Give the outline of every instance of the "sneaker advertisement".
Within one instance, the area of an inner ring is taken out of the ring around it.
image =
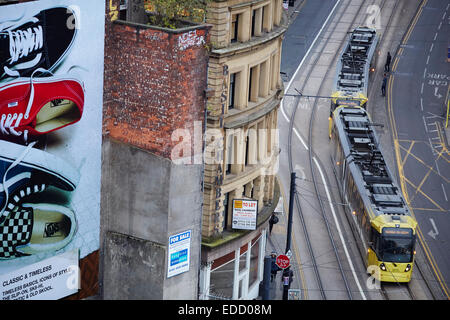
[[[84,283],[81,279],[98,279],[98,259],[100,224],[101,157],[102,127],[105,1],[79,0],[42,0],[1,6],[0,15],[0,295],[2,300],[59,299],[77,294],[80,299],[97,293],[98,281]]]

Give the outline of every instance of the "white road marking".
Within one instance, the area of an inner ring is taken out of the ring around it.
[[[309,149],[307,145],[304,140],[303,140],[301,136],[296,129],[297,128],[293,128],[293,130],[296,135],[306,150],[308,151]]]
[[[343,238],[342,233],[339,222],[338,222],[335,211],[333,206],[328,188],[328,186],[325,179],[321,168],[318,162],[314,156],[313,159],[316,165],[319,170],[323,184],[325,188],[326,193],[335,223],[342,245],[350,267],[354,278],[359,290],[363,300],[367,299],[362,288],[360,284],[354,268],[354,264],[350,256],[347,248],[346,243]]]
[[[423,117],[424,126],[427,133],[428,133],[428,131],[426,121],[423,115],[422,119]]]
[[[441,185],[444,195],[446,201],[448,202],[448,200],[444,185],[441,183]]]
[[[333,216],[338,230],[339,236],[341,241],[348,261],[352,271],[353,276],[363,299],[367,300],[363,290],[360,284],[354,268],[354,264],[351,259],[345,242],[343,238],[341,229],[336,217],[335,211],[332,203],[326,182],[324,178],[323,173],[315,157],[313,159],[317,166],[319,170],[322,179]],[[312,48],[322,32],[325,26],[337,7],[341,0],[338,0],[321,28],[312,43],[296,70],[285,89],[285,95],[290,88],[292,83],[303,64],[310,52]],[[306,150],[310,150],[301,136],[295,128],[293,128],[294,133],[298,138]],[[285,119],[289,123],[290,121],[283,108],[283,99],[280,104],[280,108]]]
[[[434,230],[430,230],[428,234],[429,235],[435,240],[436,240],[436,236],[439,235],[439,231],[438,231],[435,223],[433,219],[431,218],[429,219],[432,225],[433,229]]]
[[[287,93],[290,88],[291,85],[296,76],[303,64],[310,52],[315,43],[321,34],[325,26],[327,25],[328,21],[333,14],[338,5],[341,1],[342,0],[338,0],[331,11],[321,28],[311,44],[303,58],[297,68],[294,74],[291,78],[288,84],[285,89],[285,94]],[[280,108],[284,117],[289,124],[290,121],[283,109],[283,102],[284,98],[283,98],[280,104]]]

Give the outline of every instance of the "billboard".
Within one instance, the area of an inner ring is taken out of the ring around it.
[[[99,250],[101,161],[105,1],[85,0],[43,0],[3,6],[0,11],[0,274],[2,299],[58,299],[83,289],[76,283],[59,276],[73,274],[81,266],[80,272],[98,272],[98,257],[89,262],[90,269],[83,269],[86,260]],[[52,280],[50,286],[44,282]],[[34,270],[42,270],[35,275]]]

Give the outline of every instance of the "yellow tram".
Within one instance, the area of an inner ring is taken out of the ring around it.
[[[375,29],[360,26],[351,32],[338,62],[331,102],[329,124],[329,135],[333,145],[331,159],[343,202],[347,204],[345,210],[360,251],[365,258],[368,272],[381,282],[410,282],[414,263],[417,222],[412,216],[399,188],[392,175],[384,159],[374,127],[367,112],[369,77],[375,66],[378,55],[377,49],[378,37]]]
[[[331,131],[331,139],[334,147],[331,156],[342,199],[347,205],[345,210],[360,250],[367,257],[366,261],[369,273],[373,273],[375,278],[383,282],[410,282],[414,261],[417,222],[412,216],[399,188],[392,175],[384,159],[374,127],[366,111],[362,108],[343,105],[336,108],[333,113],[333,119]]]

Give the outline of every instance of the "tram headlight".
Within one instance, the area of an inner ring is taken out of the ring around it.
[[[379,266],[382,271],[386,271],[386,267],[383,262],[382,264],[381,262],[380,266]]]
[[[407,272],[411,270],[411,266],[412,265],[408,264],[405,269],[405,272]]]

